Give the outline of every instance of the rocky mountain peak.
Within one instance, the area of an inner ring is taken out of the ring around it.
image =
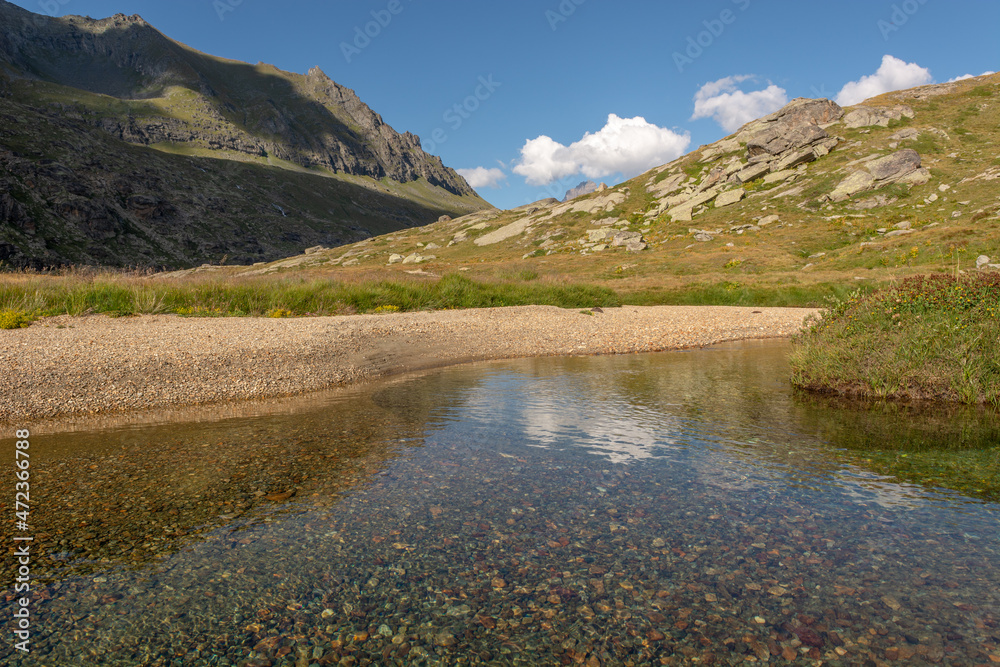
[[[582,182],[575,187],[568,190],[567,191],[562,201],[565,202],[580,196],[594,192],[598,189],[598,185],[592,181],[588,180]]]
[[[39,267],[64,263],[173,266],[221,259],[249,262],[273,258],[314,245],[337,245],[385,231],[426,223],[441,216],[489,208],[460,175],[423,150],[413,133],[398,133],[350,89],[331,80],[318,66],[298,75],[260,62],[256,65],[213,57],[168,38],[139,16],[119,14],[106,18],[42,16],[0,0],[0,119],[0,228],[0,262]]]
[[[119,14],[101,20],[75,16],[58,18],[36,15],[0,0],[0,60],[11,64],[14,78],[36,79],[124,100],[159,100],[126,119],[104,109],[81,110],[97,126],[132,144],[188,144],[198,150],[236,152],[256,158],[273,157],[308,168],[322,168],[333,172],[408,183],[422,179],[453,194],[478,197],[461,176],[422,150],[418,139],[410,133],[399,134],[351,90],[331,80],[318,66],[304,75],[286,72],[268,65],[252,66],[207,55],[167,38],[139,16]],[[181,103],[186,110],[172,114],[172,105]]]

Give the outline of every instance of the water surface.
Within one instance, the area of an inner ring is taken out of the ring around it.
[[[861,465],[849,453],[852,413],[795,397],[788,386],[784,344],[767,343],[651,355],[527,360],[466,366],[310,397],[291,408],[214,421],[141,425],[33,437],[32,526],[35,535],[32,654],[20,656],[5,639],[0,657],[15,665],[648,664],[913,664],[980,665],[1000,661],[1000,506],[950,491],[898,482]],[[879,416],[885,433],[912,434],[913,415]],[[10,638],[11,589],[0,611]],[[3,575],[12,582],[14,565],[8,557]],[[921,430],[952,438],[946,427]],[[970,430],[995,434],[986,421]]]

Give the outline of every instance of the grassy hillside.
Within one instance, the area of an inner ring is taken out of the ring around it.
[[[736,160],[746,164],[746,149],[730,137],[608,190],[562,204],[551,200],[509,211],[490,211],[386,235],[342,248],[253,268],[252,273],[309,270],[311,275],[345,276],[377,270],[379,275],[392,276],[416,270],[438,275],[456,271],[487,278],[504,271],[527,270],[544,281],[596,282],[642,302],[685,301],[691,293],[712,301],[766,301],[764,294],[802,290],[812,299],[832,285],[867,287],[927,272],[975,269],[977,256],[985,255],[1000,263],[1000,142],[1000,74],[884,95],[865,104],[876,107],[909,106],[913,114],[882,126],[848,127],[841,121],[826,128],[840,140],[834,150],[812,162],[743,184],[744,199],[719,209],[710,203],[694,209],[691,221],[676,220],[663,208],[670,196],[661,196],[657,186],[679,177],[686,188],[697,189],[715,168]],[[836,202],[828,199],[838,185],[871,156],[886,156],[907,148],[916,150],[930,180],[922,184],[891,183]],[[633,252],[598,238],[600,230],[637,232],[649,247]],[[397,263],[393,255],[411,258],[409,263]]]
[[[531,302],[551,288],[577,286],[610,291],[616,303],[651,303],[825,306],[828,299],[843,299],[859,288],[863,293],[909,276],[938,272],[992,271],[1000,262],[1000,144],[1000,74],[975,79],[889,94],[870,101],[824,126],[831,149],[790,168],[773,170],[743,181],[724,174],[744,174],[760,160],[740,138],[751,136],[761,122],[750,124],[739,133],[612,188],[563,203],[547,200],[508,211],[486,210],[409,229],[399,229],[333,249],[318,250],[255,266],[214,265],[141,279],[162,298],[166,290],[210,283],[221,286],[250,284],[269,291],[268,307],[296,313],[361,311],[377,308],[454,307],[466,301],[419,297],[389,298],[415,287],[433,292],[438,281],[459,276],[480,286],[501,286],[520,295],[509,303]],[[905,180],[873,185],[868,189],[842,198],[843,183],[874,168],[872,158],[911,157],[916,150],[921,166]],[[371,286],[382,297],[352,301],[327,300],[322,309],[280,296],[289,285]],[[880,125],[849,126],[856,112],[891,112],[906,111]],[[7,295],[8,306],[30,299],[23,291]],[[697,203],[710,184],[715,199]],[[56,278],[70,291],[77,277]],[[145,312],[141,304],[119,308],[124,312]],[[205,312],[227,312],[225,307],[205,304]]]

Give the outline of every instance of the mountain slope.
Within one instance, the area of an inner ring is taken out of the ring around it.
[[[423,151],[415,135],[397,133],[348,89],[333,82],[317,68],[304,75],[212,57],[170,40],[137,16],[95,20],[81,17],[43,18],[0,0],[0,183],[9,194],[0,207],[0,259],[19,264],[97,263],[182,265],[222,259],[253,261],[272,258],[310,245],[338,243],[489,207],[457,173]],[[210,207],[182,194],[198,187],[198,173],[216,173],[203,196],[216,200]],[[122,178],[114,179],[118,163],[140,169],[146,176],[135,181],[135,171],[121,170]],[[300,190],[314,193],[306,205],[289,198]],[[246,223],[255,229],[249,240],[236,231]],[[250,184],[259,197],[239,194]]]
[[[486,277],[522,274],[559,281],[580,280],[603,283],[625,292],[676,292],[696,287],[750,294],[754,289],[831,283],[854,284],[891,280],[911,273],[1000,268],[1000,75],[989,76],[886,94],[845,110],[829,100],[795,100],[780,111],[743,126],[737,133],[614,187],[565,202],[549,199],[508,211],[488,211],[376,238],[343,249],[276,263],[321,269],[352,263],[367,270],[380,265],[390,272],[416,269],[438,275],[458,269]]]

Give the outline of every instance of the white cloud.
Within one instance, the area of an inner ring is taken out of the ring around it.
[[[914,63],[907,63],[890,55],[884,55],[881,65],[874,74],[865,76],[857,81],[851,81],[844,86],[837,95],[836,102],[843,106],[853,105],[886,92],[910,88],[931,83],[933,79],[929,70]]]
[[[965,74],[960,76],[952,78],[947,81],[949,83],[968,79],[977,77],[975,76],[977,75]],[[984,76],[996,73],[992,71],[987,71],[977,76]]]
[[[619,173],[629,177],[671,161],[684,153],[690,142],[690,136],[648,123],[643,117],[623,118],[611,113],[605,126],[596,133],[588,132],[578,141],[566,146],[545,135],[527,141],[521,150],[521,156],[513,172],[525,177],[529,185],[544,185],[556,180],[580,173],[592,179]]]
[[[469,169],[456,169],[457,173],[461,175],[473,189],[485,187],[492,188],[499,188],[501,182],[507,178],[506,174],[499,168],[495,168],[476,167]]]
[[[694,96],[694,113],[691,120],[702,118],[712,118],[726,131],[734,131],[746,123],[777,110],[787,104],[788,100],[785,90],[773,84],[768,85],[766,89],[747,92],[740,90],[736,85],[754,77],[750,75],[735,75],[704,84]]]

